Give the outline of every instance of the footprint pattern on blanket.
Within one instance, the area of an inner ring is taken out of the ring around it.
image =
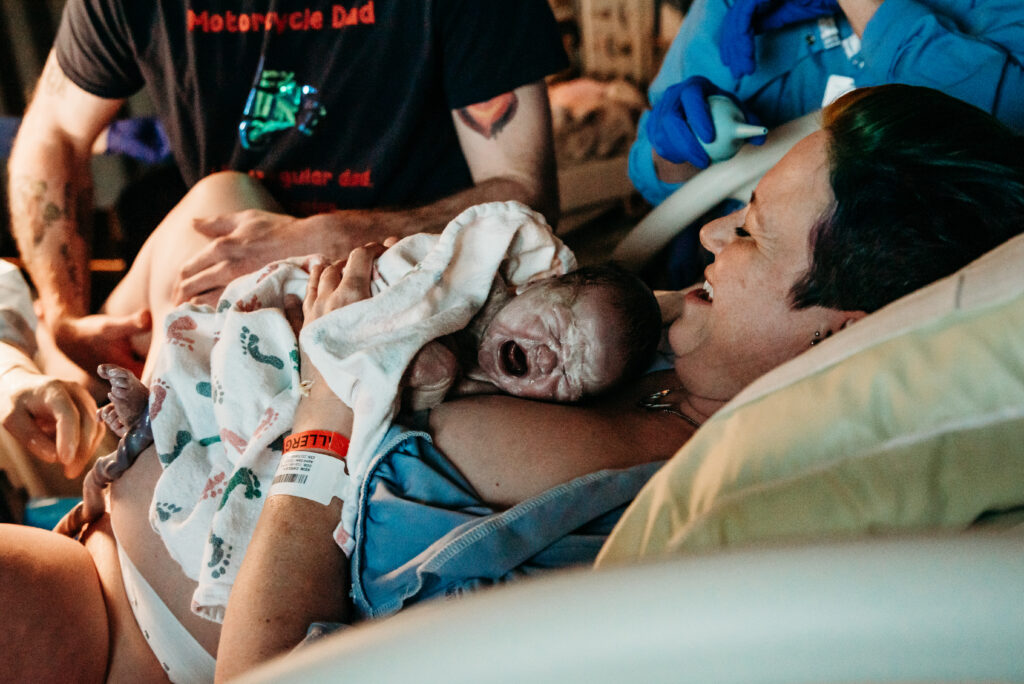
[[[279,417],[279,413],[272,408],[268,408],[265,413],[261,421],[253,432],[253,439],[257,439],[276,423]]]
[[[171,323],[167,329],[167,338],[172,344],[186,348],[190,351],[194,350],[195,339],[187,336],[185,332],[197,329],[197,325],[194,319],[189,316],[182,316]]]
[[[159,459],[164,466],[168,466],[176,460],[181,454],[184,449],[192,439],[191,433],[185,430],[181,430],[177,432],[175,445],[171,453],[165,454],[158,454]]]
[[[244,486],[244,495],[246,499],[256,499],[262,496],[260,481],[255,473],[249,468],[243,467],[235,471],[227,484],[219,505],[218,510],[223,508],[234,489],[240,486]]]
[[[213,499],[221,496],[224,490],[224,481],[226,477],[226,472],[221,472],[208,480],[204,488],[200,500]]]
[[[240,312],[245,313],[252,312],[261,309],[263,306],[257,295],[255,294],[248,300],[239,300],[236,302],[235,309]]]
[[[217,313],[221,313],[231,307],[231,301],[224,299],[220,300],[216,309]]]
[[[161,522],[166,522],[174,514],[181,511],[181,507],[169,502],[157,502],[155,508],[156,513]]]
[[[222,441],[232,446],[239,454],[243,453],[247,445],[247,441],[236,433],[228,429],[224,428],[220,430],[220,434]]]
[[[289,352],[289,359],[291,360],[293,369],[296,373],[300,373],[300,357],[299,352],[297,346]]]
[[[209,382],[200,382],[196,384],[195,391],[201,396],[212,399],[213,403],[222,404],[224,399],[224,392],[221,382],[218,380],[212,384]]]
[[[260,340],[259,336],[251,332],[248,327],[243,326],[241,331],[240,338],[243,348],[243,354],[248,353],[254,360],[271,366],[280,370],[284,368],[284,363],[281,358],[271,354],[263,354],[259,349],[258,344]]]
[[[264,268],[263,272],[258,276],[256,283],[259,284],[270,275],[279,269],[281,264],[276,262],[271,264]]]
[[[149,411],[151,424],[156,419],[162,407],[167,395],[168,385],[163,379],[158,379],[153,382],[150,394]]]
[[[211,532],[209,543],[212,548],[211,558],[207,566],[214,569],[211,574],[215,580],[227,573],[227,569],[230,564],[232,547],[231,545],[225,544],[224,540]]]

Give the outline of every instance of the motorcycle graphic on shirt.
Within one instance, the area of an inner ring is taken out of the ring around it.
[[[318,91],[314,86],[298,84],[293,72],[270,70],[263,71],[261,62],[258,80],[249,94],[239,128],[240,141],[243,149],[260,148],[285,131],[294,130],[309,136],[326,112],[320,101]]]

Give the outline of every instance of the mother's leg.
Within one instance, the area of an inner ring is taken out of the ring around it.
[[[11,682],[58,681],[103,681],[106,676],[110,642],[106,608],[100,579],[90,554],[80,543],[52,532],[24,526],[0,524],[0,604],[4,613],[0,652],[0,681]]]
[[[243,173],[229,171],[210,175],[195,185],[165,218],[142,247],[131,268],[109,297],[104,307],[105,311],[113,315],[126,315],[146,308],[152,313],[154,334],[152,349],[158,348],[164,317],[174,306],[172,295],[181,267],[210,243],[210,239],[194,230],[192,226],[193,219],[214,217],[250,209],[280,210],[276,202],[258,181]]]

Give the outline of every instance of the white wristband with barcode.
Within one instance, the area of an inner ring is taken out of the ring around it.
[[[295,450],[284,453],[276,471],[269,491],[268,496],[280,494],[304,498],[325,505],[329,504],[333,497],[347,490],[348,478],[345,461],[334,456],[310,451]]]

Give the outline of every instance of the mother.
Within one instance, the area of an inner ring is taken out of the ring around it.
[[[1024,228],[1024,151],[1021,140],[986,114],[930,90],[891,86],[850,95],[826,111],[824,130],[806,138],[763,178],[747,208],[703,227],[700,239],[715,256],[702,288],[662,297],[675,370],[653,373],[602,402],[587,406],[556,406],[497,396],[472,398],[442,405],[429,416],[434,443],[487,503],[508,506],[582,474],[667,458],[712,414],[749,382],[892,300],[950,272]],[[347,608],[348,561],[335,545],[323,543],[339,520],[341,501],[326,506],[290,496],[270,496],[236,583],[223,627],[193,617],[187,604],[195,586],[179,573],[145,519],[159,464],[146,454],[111,490],[111,515],[89,531],[82,545],[43,531],[6,527],[0,531],[0,599],[20,646],[3,650],[0,673],[37,679],[77,671],[89,680],[128,678],[153,681],[165,675],[133,618],[119,571],[117,543],[179,620],[209,654],[217,653],[218,676],[226,679],[297,643],[312,620],[344,620]],[[324,271],[305,307],[309,320],[336,306],[365,297],[371,249],[354,251],[343,276],[335,266]],[[347,433],[352,413],[316,382],[296,417],[295,429],[325,429]],[[667,389],[661,407],[644,407],[644,397]]]

